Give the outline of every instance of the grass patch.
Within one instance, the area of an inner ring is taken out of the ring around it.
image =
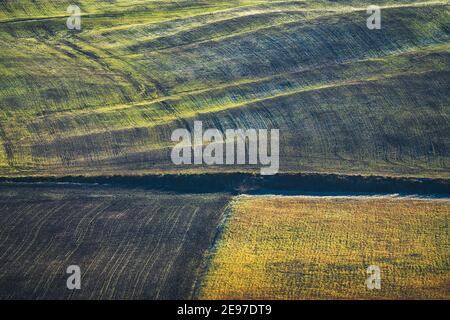
[[[448,299],[449,258],[448,249],[448,225],[450,202],[441,200],[437,201],[400,199],[346,199],[291,197],[242,197],[234,202],[233,213],[225,229],[222,239],[218,245],[200,294],[201,299]],[[365,283],[367,277],[366,270],[371,264],[381,267],[382,290],[367,290]]]

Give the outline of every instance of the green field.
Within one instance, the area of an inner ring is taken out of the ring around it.
[[[221,129],[280,128],[281,170],[285,172],[322,172],[439,177],[449,177],[450,128],[449,111],[449,28],[448,1],[378,1],[382,8],[382,30],[369,30],[366,26],[366,3],[362,1],[124,1],[81,1],[82,31],[68,30],[66,26],[66,8],[72,1],[37,0],[32,3],[14,0],[0,2],[0,144],[0,175],[137,174],[172,171],[176,169],[170,161],[171,133],[176,128],[192,126],[194,120],[204,120],[204,126]],[[224,168],[187,168],[183,171],[216,171]],[[250,167],[228,167],[233,171],[254,170]]]

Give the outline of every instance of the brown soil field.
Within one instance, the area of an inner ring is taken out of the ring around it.
[[[145,191],[101,187],[81,186],[38,187],[34,186],[0,186],[0,299],[191,299],[198,277],[201,273],[203,257],[212,244],[223,210],[230,197],[226,194],[193,195],[187,194],[169,194]],[[81,290],[68,290],[66,286],[68,276],[65,269],[70,265],[78,265],[81,269]]]

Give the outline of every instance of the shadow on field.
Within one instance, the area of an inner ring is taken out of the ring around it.
[[[273,176],[265,176],[243,173],[225,173],[221,174],[164,175],[130,176],[108,176],[86,177],[78,176],[56,177],[0,178],[0,183],[50,184],[77,184],[81,187],[85,184],[95,184],[116,187],[145,189],[184,193],[211,193],[224,192],[236,194],[247,193],[264,193],[268,192],[281,193],[359,193],[394,193],[445,196],[450,194],[450,184],[448,179],[404,178],[373,176],[355,176],[312,174],[281,174]]]

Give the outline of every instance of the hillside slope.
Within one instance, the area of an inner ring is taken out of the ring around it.
[[[442,177],[450,177],[450,108],[449,97],[450,45],[448,1],[378,1],[382,7],[382,30],[369,30],[366,26],[366,3],[362,1],[123,1],[82,1],[82,32],[66,29],[66,9],[70,1],[38,0],[31,6],[27,0],[0,2],[0,150],[0,175],[129,174],[172,171],[176,169],[170,160],[171,136],[173,129],[192,126],[194,120],[204,120],[204,127],[229,128],[280,128],[281,170],[285,172],[322,172]],[[224,170],[220,168],[185,167],[186,171]],[[249,167],[230,167],[226,170],[253,170]]]

